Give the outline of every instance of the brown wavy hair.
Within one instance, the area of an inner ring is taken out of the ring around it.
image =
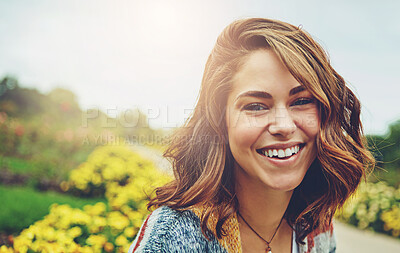
[[[332,68],[328,56],[319,44],[312,39],[310,35],[301,28],[280,21],[260,18],[251,18],[236,21],[225,28],[218,38],[206,64],[201,86],[200,95],[192,116],[173,136],[170,145],[163,155],[172,161],[175,180],[156,189],[156,197],[149,202],[148,209],[165,205],[177,210],[187,210],[197,206],[202,206],[204,211],[201,220],[201,229],[206,237],[212,230],[219,239],[227,233],[222,227],[225,221],[238,210],[239,205],[235,193],[235,177],[233,167],[234,160],[229,147],[225,117],[227,98],[232,87],[232,78],[252,51],[260,49],[269,49],[275,53],[297,81],[305,86],[318,101],[321,122],[319,134],[316,141],[318,150],[317,157],[308,170],[301,184],[295,189],[285,215],[287,221],[291,227],[295,229],[298,236],[297,240],[300,244],[308,234],[317,229],[323,229],[330,225],[335,212],[356,189],[368,169],[374,167],[374,160],[367,148],[360,119],[360,102],[346,84],[343,78]],[[218,221],[215,228],[208,228],[207,223],[211,214],[215,215]]]

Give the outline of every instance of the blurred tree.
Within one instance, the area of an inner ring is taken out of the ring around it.
[[[384,162],[388,164],[389,167],[394,167],[392,168],[400,169],[400,120],[389,126],[389,133],[385,139],[389,144],[383,149],[384,155]]]
[[[15,78],[9,77],[5,77],[0,83],[0,111],[6,112],[9,116],[16,117],[23,117],[30,116],[44,112],[44,105],[47,102],[48,98],[44,95],[40,93],[35,89],[20,88],[18,82]]]
[[[61,88],[54,88],[47,96],[51,99],[50,100],[59,105],[59,109],[66,113],[71,112],[79,112],[80,108],[78,104],[76,99],[76,95],[72,92],[68,90]]]
[[[4,94],[7,90],[11,90],[17,87],[18,87],[18,82],[16,78],[9,76],[7,76],[3,78],[3,79],[0,83],[0,96]]]
[[[389,130],[387,134],[381,136],[377,135],[369,135],[367,139],[368,139],[368,143],[372,153],[377,161],[377,168],[374,173],[377,177],[378,180],[382,180],[387,181],[390,185],[395,186],[400,186],[400,120],[399,120],[389,125]]]

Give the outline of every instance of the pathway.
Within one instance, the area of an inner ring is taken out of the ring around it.
[[[336,222],[334,223],[337,243],[337,253],[400,253],[400,239],[395,239],[386,235],[360,230],[352,226],[342,223]]]

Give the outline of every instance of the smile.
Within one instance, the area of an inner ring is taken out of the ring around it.
[[[300,150],[304,145],[305,144],[298,144],[291,147],[286,148],[282,149],[276,148],[277,149],[269,148],[261,149],[257,149],[257,153],[258,153],[264,156],[272,158],[285,159],[287,159],[298,153]]]

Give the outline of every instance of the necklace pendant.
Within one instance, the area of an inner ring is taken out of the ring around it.
[[[266,253],[272,253],[271,248],[268,246],[266,249]]]

